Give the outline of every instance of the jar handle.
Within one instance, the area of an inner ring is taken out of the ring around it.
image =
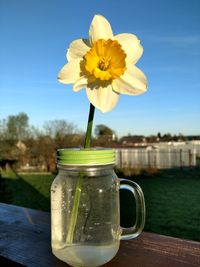
[[[120,189],[125,189],[131,191],[135,198],[136,204],[136,220],[133,227],[125,228],[121,227],[122,231],[121,240],[127,240],[132,239],[138,236],[142,231],[144,227],[145,221],[145,203],[144,196],[142,190],[138,184],[129,180],[125,179],[120,179]]]

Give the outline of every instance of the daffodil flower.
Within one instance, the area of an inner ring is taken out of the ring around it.
[[[140,43],[140,41],[135,35],[126,33],[120,34],[114,36],[112,30],[110,23],[101,15],[95,15],[90,26],[89,33],[89,39],[79,39],[72,42],[67,52],[67,58],[68,62],[60,71],[58,75],[58,79],[61,83],[68,84],[73,83],[73,90],[76,92],[83,88],[86,88],[86,93],[91,104],[103,112],[107,112],[113,109],[117,103],[120,94],[137,95],[144,93],[147,88],[147,80],[143,72],[138,68],[135,65],[143,53],[143,48]]]

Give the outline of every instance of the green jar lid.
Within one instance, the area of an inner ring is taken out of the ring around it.
[[[57,162],[58,164],[69,165],[95,165],[110,164],[114,164],[115,162],[115,151],[114,149],[100,148],[80,149],[81,148],[73,149],[69,148],[71,149],[58,149],[57,152]]]

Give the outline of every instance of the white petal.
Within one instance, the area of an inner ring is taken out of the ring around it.
[[[119,78],[113,81],[113,88],[116,92],[125,94],[130,95],[138,95],[144,93],[147,89],[147,81],[146,77],[142,71],[135,66],[129,66],[126,72]]]
[[[89,35],[91,43],[93,43],[99,39],[104,39],[106,40],[110,38],[111,39],[113,38],[113,34],[111,26],[109,22],[103,16],[99,15],[95,15],[91,23],[89,31]]]
[[[110,111],[114,108],[117,103],[120,95],[112,90],[112,85],[108,85],[107,87],[91,88],[87,88],[86,90],[89,101],[97,108],[101,110],[102,112],[106,112]]]
[[[88,80],[89,79],[84,76],[83,76],[81,77],[74,83],[73,87],[73,91],[77,92],[78,91],[82,89],[87,87]]]
[[[77,40],[76,40],[71,43],[69,48],[67,52],[67,60],[69,61],[80,58],[84,58],[83,57],[87,52],[90,48],[90,44],[89,40],[85,39],[79,39]]]
[[[140,40],[137,38],[138,37],[132,34],[124,33],[123,34],[119,34],[114,37],[121,45],[126,54],[127,55],[126,60],[127,63],[131,63],[135,64],[139,59],[141,56],[143,52],[143,48],[140,43]]]
[[[65,65],[63,67],[58,74],[58,78],[59,82],[66,84],[77,82],[75,81],[80,78],[81,71],[80,66],[80,59],[76,59],[76,60],[71,61]]]

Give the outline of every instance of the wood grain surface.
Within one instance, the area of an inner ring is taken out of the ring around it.
[[[9,266],[52,267],[67,267],[68,265],[54,257],[51,251],[50,236],[50,215],[49,213],[11,205],[0,203],[0,267]],[[200,266],[200,243],[192,241],[175,238],[144,232],[136,239],[128,241],[121,241],[120,250],[114,259],[110,262],[104,265],[107,267],[185,267]]]

